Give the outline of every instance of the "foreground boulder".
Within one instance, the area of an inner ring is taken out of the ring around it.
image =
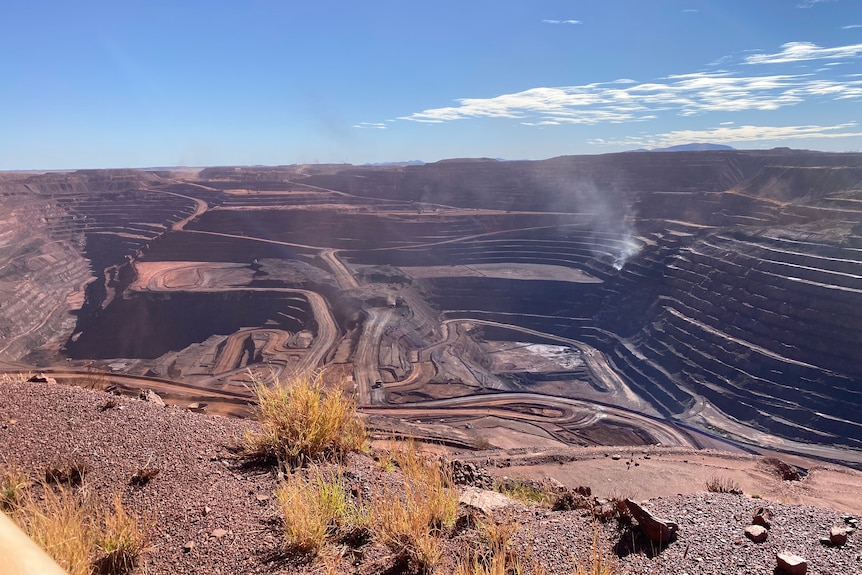
[[[667,543],[673,539],[678,530],[678,524],[674,522],[660,519],[655,517],[648,511],[630,499],[626,499],[625,503],[633,517],[638,523],[642,532],[653,542],[663,544]]]
[[[790,575],[806,575],[808,565],[805,559],[797,555],[787,552],[783,552],[776,555],[778,571]]]

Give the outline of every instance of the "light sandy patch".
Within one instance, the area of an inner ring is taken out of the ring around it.
[[[130,288],[134,290],[189,290],[198,289],[214,286],[245,286],[253,280],[253,272],[246,264],[227,262],[201,262],[171,261],[169,262],[136,262],[135,267],[138,276]]]
[[[823,506],[857,514],[862,513],[862,473],[853,470],[826,465],[817,465],[811,468],[809,476],[801,481],[782,481],[757,457],[704,452],[676,453],[652,449],[647,457],[642,449],[607,448],[607,453],[622,455],[618,461],[598,453],[596,457],[562,463],[490,468],[493,474],[532,479],[553,478],[570,487],[588,486],[597,497],[630,497],[636,499],[645,499],[706,492],[706,483],[715,478],[733,480],[748,497],[756,495],[768,500],[789,504],[802,504]]]
[[[545,372],[577,369],[583,367],[584,363],[579,350],[570,346],[535,344],[520,342],[488,341],[481,344],[492,364],[491,369],[494,373],[517,371]]]
[[[418,279],[444,277],[484,277],[504,279],[565,281],[575,283],[603,283],[601,279],[595,277],[581,270],[560,266],[541,264],[513,263],[479,264],[443,266],[416,266],[400,267],[406,274]]]

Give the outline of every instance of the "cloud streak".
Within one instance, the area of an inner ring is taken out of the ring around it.
[[[809,42],[789,42],[781,46],[783,50],[774,54],[754,54],[745,58],[745,64],[771,64],[788,63],[824,59],[835,59],[856,58],[862,56],[862,44],[857,44],[828,48],[824,48]]]
[[[749,76],[737,76],[727,72],[699,72],[672,76],[652,82],[640,83],[631,80],[560,87],[541,87],[488,98],[465,98],[456,100],[457,105],[423,110],[398,119],[424,123],[441,123],[458,120],[485,118],[513,119],[530,126],[573,124],[621,123],[651,119],[658,112],[669,112],[684,116],[692,116],[712,112],[768,111],[798,104],[810,98],[833,100],[862,99],[862,80],[851,78],[841,80],[819,79],[809,74]]]
[[[546,24],[561,25],[559,24],[571,25],[582,24],[582,21],[576,20],[561,20],[545,19],[541,22]]]
[[[353,128],[364,129],[387,129],[386,123],[372,122],[361,122],[352,126]]]
[[[678,130],[660,134],[628,137],[618,140],[608,140],[600,139],[592,140],[588,143],[599,145],[618,145],[648,147],[648,148],[665,147],[699,141],[706,141],[725,144],[751,142],[760,142],[800,139],[830,139],[862,136],[862,132],[858,131],[856,121],[827,126],[813,125],[787,126],[761,126],[747,125],[732,127],[721,127],[704,130]]]

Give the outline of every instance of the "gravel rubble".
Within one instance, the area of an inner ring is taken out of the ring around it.
[[[195,414],[180,409],[58,384],[0,382],[0,468],[19,467],[37,477],[49,466],[68,461],[83,461],[90,467],[83,486],[104,502],[120,492],[128,509],[153,521],[149,547],[137,572],[157,575],[321,572],[321,566],[296,563],[279,556],[279,514],[273,494],[278,480],[271,470],[243,467],[231,451],[256,422]],[[837,547],[820,544],[832,526],[845,526],[841,511],[783,503],[737,495],[706,493],[653,499],[643,504],[650,512],[679,524],[679,536],[662,550],[649,542],[635,528],[619,527],[615,521],[600,523],[582,510],[556,512],[517,504],[504,513],[517,517],[520,525],[513,541],[528,562],[541,562],[550,573],[572,573],[573,560],[587,560],[594,545],[616,558],[618,573],[641,574],[719,575],[773,573],[776,552],[788,551],[806,558],[810,575],[862,575],[862,535],[852,532],[846,545]],[[367,495],[376,487],[391,481],[369,456],[350,457],[345,474],[355,492]],[[384,551],[371,544],[360,553],[344,557],[338,564],[339,572],[380,573],[393,566],[386,563]],[[757,545],[744,536],[744,530],[759,506],[769,507],[774,513],[766,541]],[[445,544],[448,568],[472,535],[461,533]],[[146,485],[132,485],[131,476],[145,467],[159,470]]]

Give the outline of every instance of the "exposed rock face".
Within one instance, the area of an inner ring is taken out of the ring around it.
[[[21,176],[10,175],[0,182],[0,325],[0,360],[20,359],[43,345],[52,351],[58,350],[76,328],[76,319],[69,311],[101,305],[117,280],[116,267],[166,230],[167,226],[191,213],[195,205],[192,200],[142,190],[146,186],[159,183],[161,175],[133,170],[84,170],[72,173],[55,173]]]
[[[648,511],[632,500],[626,498],[625,503],[634,518],[637,522],[642,532],[652,541],[656,543],[663,544],[667,543],[674,538],[679,528],[677,523],[661,519],[655,517]]]
[[[556,216],[565,228],[542,228],[539,216],[533,216],[535,231],[416,249],[369,253],[358,246],[348,254],[356,262],[377,265],[452,265],[496,261],[506,252],[509,261],[565,261],[603,280],[604,284],[572,286],[481,278],[436,278],[428,280],[436,305],[443,310],[482,310],[453,314],[509,323],[587,342],[610,356],[629,384],[663,415],[681,414],[700,395],[739,420],[782,436],[805,441],[862,446],[862,428],[854,414],[861,402],[862,367],[854,352],[862,346],[862,257],[862,228],[853,207],[861,199],[862,155],[768,151],[685,153],[664,158],[659,153],[557,158],[541,162],[449,162],[387,171],[357,168],[313,175],[306,182],[367,197],[433,202],[469,208],[502,207],[513,212],[588,211],[598,193],[606,209],[586,221]],[[638,213],[637,226],[625,228],[627,213]],[[586,318],[550,324],[543,317]],[[380,245],[379,233],[368,245]],[[598,247],[595,237],[606,237]]]

